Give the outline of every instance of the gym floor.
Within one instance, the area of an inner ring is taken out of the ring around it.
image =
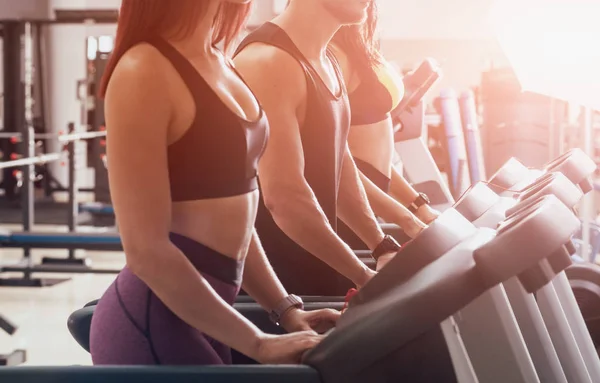
[[[24,349],[27,353],[27,362],[23,365],[36,366],[65,365],[91,365],[91,358],[72,338],[67,328],[67,319],[70,313],[92,300],[98,299],[114,279],[116,274],[103,275],[93,274],[36,274],[37,277],[60,278],[70,278],[69,281],[48,288],[26,288],[0,287],[0,313],[20,328],[12,337],[0,330],[0,354],[9,353],[16,349]],[[124,266],[125,260],[123,253],[113,252],[86,252],[78,252],[79,257],[87,256],[95,267],[119,269]],[[19,249],[3,249],[0,258],[0,264],[9,264],[17,262],[21,259],[23,251]],[[67,257],[67,250],[32,250],[33,260],[37,263],[45,256]],[[34,227],[34,231],[63,231],[64,227],[42,225]],[[21,226],[2,225],[1,229],[19,230]],[[10,277],[12,274],[1,274],[2,278]]]

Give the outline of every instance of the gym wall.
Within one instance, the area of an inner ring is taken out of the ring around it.
[[[481,79],[481,72],[490,69],[491,65],[502,67],[508,65],[507,59],[495,39],[488,20],[491,7],[495,0],[422,0],[418,1],[398,0],[380,0],[380,23],[383,40],[382,45],[386,57],[404,68],[414,67],[425,57],[433,57],[443,64],[444,77],[431,92],[432,96],[438,93],[440,89],[451,87],[460,91],[478,85]]]
[[[0,0],[0,17],[5,18],[27,18],[46,17],[48,10],[48,0]]]
[[[497,42],[493,39],[486,40],[470,39],[417,39],[413,40],[385,39],[382,43],[382,49],[388,59],[398,64],[402,68],[413,68],[417,65],[426,57],[433,57],[442,64],[443,78],[434,86],[429,94],[434,97],[439,94],[440,90],[446,88],[453,88],[460,92],[479,85],[481,81],[481,73],[488,70],[492,67],[504,67],[509,65],[508,61]]]

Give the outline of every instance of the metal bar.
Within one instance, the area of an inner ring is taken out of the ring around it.
[[[54,9],[55,19],[58,21],[70,21],[86,23],[91,21],[95,22],[102,21],[115,23],[118,21],[119,9],[88,9],[84,10],[76,9]]]
[[[426,114],[424,120],[426,125],[428,126],[432,125],[437,126],[435,125],[440,125],[442,121],[442,117],[438,114]]]
[[[21,159],[12,161],[0,162],[0,169],[5,169],[18,167],[35,165],[44,164],[50,162],[56,161],[62,158],[65,155],[61,152],[62,153],[56,153],[48,154],[26,158]]]
[[[106,131],[99,131],[97,132],[90,132],[76,133],[64,135],[60,135],[57,141],[65,143],[76,141],[86,140],[98,138],[106,137]]]
[[[87,140],[106,137],[106,131],[100,131],[98,132],[87,132],[67,134],[51,133],[38,133],[33,135],[34,140],[47,139],[56,139],[60,142],[66,143],[68,142],[82,140]],[[17,138],[21,139],[23,135],[19,132],[0,132],[0,139],[8,139]]]
[[[21,127],[23,116],[21,64],[21,47],[22,25],[16,22],[2,24],[3,30],[2,46],[3,52],[3,86],[4,90],[3,105],[3,128],[13,130],[17,127]],[[16,197],[16,192],[17,180],[12,170],[8,169],[3,171],[2,183],[8,200],[14,200]],[[5,141],[0,143],[3,152],[7,155],[15,151],[17,146],[11,142]]]
[[[46,132],[48,125],[47,120],[48,114],[46,102],[47,95],[46,92],[46,67],[44,66],[45,60],[44,54],[45,54],[44,46],[45,42],[43,28],[38,24],[35,29],[36,34],[35,37],[35,46],[37,75],[39,94],[39,108],[41,120],[40,124]],[[44,193],[45,197],[50,197],[52,194],[52,181],[50,176],[51,172],[49,168],[45,166],[44,171],[45,172],[43,182]],[[47,146],[43,144],[43,151],[47,152]]]
[[[41,124],[46,131],[47,125],[46,94],[46,74],[44,65],[44,37],[41,26],[36,26],[35,31],[35,44],[36,64],[39,83],[38,85],[39,89],[39,106],[42,122],[41,120]]]
[[[10,266],[2,267],[2,271],[14,273],[22,272],[35,273],[46,273],[59,274],[63,273],[68,274],[117,274],[121,272],[121,270],[113,269],[91,268],[83,266],[68,266],[64,265],[56,266],[47,266],[32,266],[28,267]]]
[[[64,24],[79,24],[83,25],[90,24],[115,24],[118,20],[118,10],[114,9],[82,10],[70,9],[57,9],[55,12],[55,18],[29,18],[7,19],[0,19],[0,24],[11,23],[30,23],[37,26],[43,25]]]
[[[589,262],[591,259],[591,240],[590,225],[593,218],[593,211],[594,195],[590,193],[584,195],[581,202],[580,217],[582,221],[582,226],[581,230],[582,234],[582,241],[583,245],[581,254],[585,261]],[[593,124],[593,116],[592,109],[588,107],[583,107],[582,123],[582,145],[584,152],[594,159]]]
[[[33,91],[34,81],[33,43],[32,26],[29,22],[24,25],[23,47],[24,89],[24,123],[22,126],[22,133],[24,149],[23,155],[30,158],[35,156],[34,125],[34,113],[33,109],[34,105]],[[34,177],[35,173],[34,164],[30,162],[25,164],[22,170],[22,197],[23,231],[27,232],[33,229],[34,221]],[[30,247],[23,247],[24,257],[31,261]],[[31,277],[26,272],[25,278]]]
[[[78,190],[77,183],[78,183],[76,171],[77,167],[76,160],[77,156],[75,152],[76,141],[69,141],[67,145],[68,149],[68,177],[69,181],[68,192],[68,201],[69,205],[68,210],[68,228],[69,232],[75,232],[77,224],[78,208],[77,194]],[[75,259],[75,249],[68,249],[69,259]],[[69,131],[74,131],[74,123],[69,123]]]
[[[587,328],[586,323],[582,315],[566,274],[562,272],[554,279],[553,283],[557,295],[569,323],[572,331],[580,350],[586,366],[594,382],[600,381],[600,361],[593,341]]]
[[[23,135],[19,132],[0,132],[0,139],[8,139],[17,138],[21,139]],[[54,138],[55,138],[59,135],[57,134],[36,134],[34,135],[35,139]]]
[[[47,242],[37,242],[31,243],[23,241],[12,243],[10,242],[2,244],[2,248],[22,248],[26,246],[37,249],[74,249],[94,251],[115,252],[123,252],[123,248],[121,244],[91,243],[82,243],[60,242],[49,241]],[[6,267],[0,266],[0,269],[6,270]]]

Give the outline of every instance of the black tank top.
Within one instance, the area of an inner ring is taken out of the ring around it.
[[[238,47],[236,54],[252,43],[261,43],[271,45],[286,52],[298,62],[304,72],[307,85],[307,95],[306,112],[300,130],[305,162],[304,176],[315,195],[322,209],[335,231],[337,227],[337,201],[343,161],[350,124],[350,112],[348,99],[341,70],[333,54],[328,51],[328,56],[333,66],[340,88],[339,95],[334,95],[311,64],[303,55],[283,29],[272,23],[266,23],[247,36]],[[349,283],[340,289],[338,273],[314,256],[307,252],[283,233],[276,224],[261,198],[256,224],[256,228],[262,243],[273,267],[286,288],[295,294],[314,295],[339,294],[344,295]]]
[[[261,107],[259,118],[255,121],[246,121],[227,107],[194,67],[177,49],[163,39],[155,38],[147,42],[167,58],[184,81],[194,100],[196,112],[192,125],[178,141],[170,145],[167,150],[171,195],[173,201],[185,201],[227,197],[249,193],[258,188],[257,175],[258,161],[265,149],[268,137],[268,121]],[[231,65],[232,69],[237,73],[236,69]]]

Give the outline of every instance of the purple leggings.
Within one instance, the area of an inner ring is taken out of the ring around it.
[[[125,267],[104,294],[95,309],[91,325],[90,338],[91,355],[94,365],[216,365],[231,364],[231,351],[229,347],[213,339],[185,323],[161,302],[146,284]],[[223,255],[199,243],[181,235],[171,234],[171,241],[183,252],[215,290],[226,302],[232,305],[240,290],[243,263]]]

